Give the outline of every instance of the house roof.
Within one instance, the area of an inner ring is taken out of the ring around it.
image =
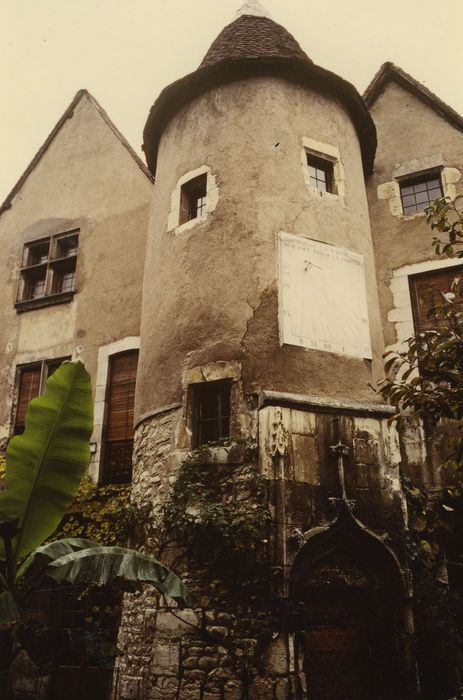
[[[158,147],[162,132],[175,113],[186,104],[206,91],[219,85],[258,76],[280,77],[312,89],[318,89],[343,104],[349,113],[358,134],[362,152],[364,170],[367,175],[372,170],[376,146],[376,131],[373,121],[363,100],[353,85],[336,75],[313,63],[286,29],[273,21],[258,3],[254,0],[245,4],[234,21],[224,28],[212,44],[197,70],[166,87],[161,93],[152,107],[145,127],[143,148],[150,171],[155,175]]]
[[[282,26],[278,24],[268,17],[248,14],[243,14],[222,30],[210,47],[199,67],[208,66],[219,63],[242,59],[275,58],[297,58],[311,62],[294,37]]]
[[[52,143],[66,121],[72,117],[75,109],[83,97],[87,97],[122,144],[127,150],[143,173],[153,182],[153,177],[146,166],[121,133],[95,98],[85,89],[81,89],[76,94],[72,101],[52,130],[47,138],[35,155],[0,207],[0,215],[11,207],[14,199],[31,173],[37,165]]]
[[[371,107],[390,81],[394,81],[420,99],[458,130],[463,131],[463,117],[445,103],[425,86],[392,62],[385,62],[380,68],[366,89],[363,96],[365,101],[369,108]]]

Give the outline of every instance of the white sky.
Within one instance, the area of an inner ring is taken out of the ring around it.
[[[86,88],[94,95],[137,152],[141,153],[142,131],[151,105],[164,86],[195,69],[220,30],[231,21],[242,0],[0,0],[0,82],[2,93],[0,111],[0,203],[4,199],[79,89]],[[383,61],[391,60],[422,82],[452,107],[463,115],[462,54],[463,0],[362,0],[262,0],[273,19],[286,27],[315,62],[349,80],[362,93]]]

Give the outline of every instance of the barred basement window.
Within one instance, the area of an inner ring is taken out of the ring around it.
[[[418,333],[446,326],[446,319],[438,317],[432,308],[442,303],[442,293],[450,292],[453,280],[463,274],[463,266],[458,265],[443,269],[439,269],[410,276],[409,283],[415,332]],[[463,297],[456,297],[454,305],[455,311],[463,311]]]
[[[207,174],[202,174],[183,184],[181,188],[179,225],[193,219],[203,217],[206,213],[207,178]]]
[[[14,434],[23,434],[25,426],[25,417],[27,408],[29,401],[44,393],[47,380],[56,369],[66,360],[71,359],[68,357],[58,359],[46,360],[36,363],[20,366],[18,369],[18,380],[17,384],[18,388],[15,418],[14,425]]]
[[[138,349],[111,356],[109,360],[109,368],[107,394],[107,406],[104,430],[104,451],[102,481],[106,483],[123,483],[131,481],[132,468],[134,405],[136,376],[138,360]]]
[[[75,291],[75,277],[78,247],[78,231],[72,231],[29,243],[24,246],[20,282],[16,307],[19,312],[32,308],[69,300]]]
[[[334,166],[332,161],[315,155],[307,151],[307,162],[310,184],[320,191],[332,193],[334,192]]]
[[[422,211],[431,204],[434,200],[442,197],[443,193],[441,177],[438,173],[427,174],[422,176],[400,181],[400,189],[403,212],[407,216]]]
[[[227,380],[220,380],[192,385],[193,419],[193,436],[194,448],[205,444],[219,441],[219,439],[230,437],[231,382]]]

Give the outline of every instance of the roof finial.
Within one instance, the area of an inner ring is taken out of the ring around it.
[[[247,0],[240,8],[237,12],[234,19],[236,19],[244,15],[250,15],[262,17],[271,18],[269,13],[261,4],[258,0]]]

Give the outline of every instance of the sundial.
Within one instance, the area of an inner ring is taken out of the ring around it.
[[[280,343],[367,359],[372,358],[363,257],[360,253],[296,235],[280,232],[278,238],[279,298]]]

